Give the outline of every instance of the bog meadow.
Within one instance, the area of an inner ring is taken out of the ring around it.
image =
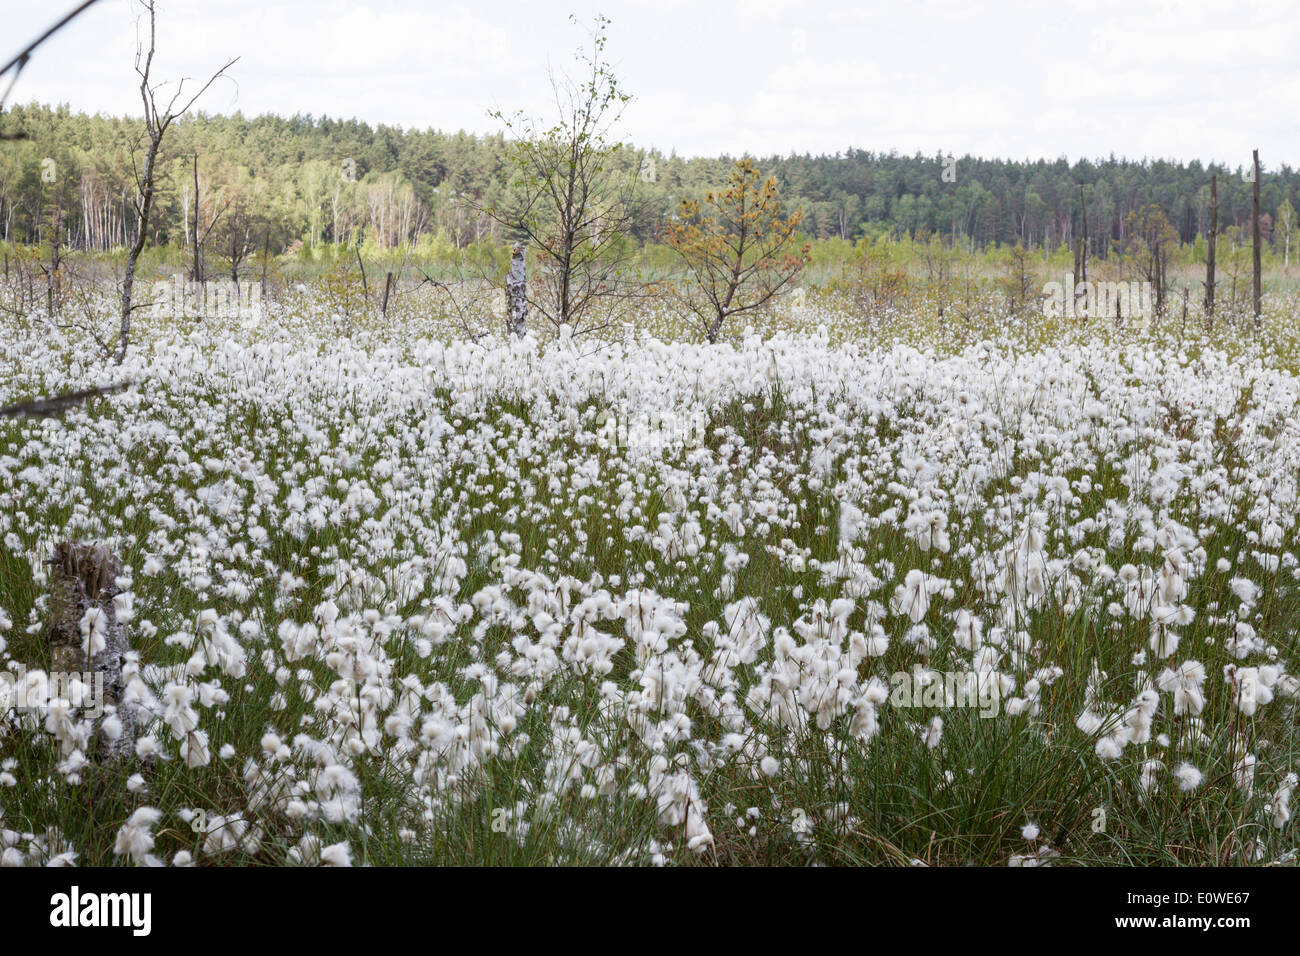
[[[449,134],[322,118],[201,113],[234,64],[170,87],[145,55],[136,62],[143,116],[117,118],[36,104],[5,106],[0,120],[0,865],[121,865],[1296,865],[1300,678],[1300,268],[1289,265],[1300,173],[1247,147],[1238,166],[1136,161],[1015,161],[890,153],[684,158],[624,142],[617,124],[632,100],[608,58],[619,31],[602,18],[575,27],[580,53],[555,83],[557,116],[496,113],[499,134]],[[154,5],[136,3],[145,53],[152,53]]]

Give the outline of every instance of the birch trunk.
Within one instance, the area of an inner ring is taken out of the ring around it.
[[[526,333],[526,324],[528,308],[526,293],[526,247],[524,243],[516,243],[512,250],[512,262],[506,283],[507,295],[507,313],[508,331],[521,339]]]
[[[1260,168],[1258,150],[1253,150],[1253,171],[1254,175],[1252,204],[1253,274],[1253,314],[1257,329],[1261,321],[1262,307],[1261,239],[1260,210]]]

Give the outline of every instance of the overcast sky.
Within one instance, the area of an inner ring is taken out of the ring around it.
[[[160,0],[156,77],[198,76],[237,55],[233,79],[210,90],[199,105],[208,112],[328,114],[408,127],[495,132],[501,127],[486,114],[493,107],[553,116],[547,70],[569,68],[596,12],[612,20],[606,52],[626,90],[636,96],[622,119],[622,139],[686,155],[828,153],[854,148],[1022,159],[1120,156],[1246,163],[1257,146],[1265,166],[1300,165],[1300,9],[1290,0],[1233,3],[1192,0],[1009,0],[978,5],[962,0],[821,0],[569,0],[442,2],[438,0]],[[43,46],[20,77],[9,102],[67,103],[77,111],[139,114],[134,72],[137,6],[130,0],[102,0]],[[49,26],[75,0],[5,0],[4,60]]]

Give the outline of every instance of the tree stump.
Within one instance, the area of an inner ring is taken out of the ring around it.
[[[122,572],[121,562],[108,546],[65,541],[55,546],[49,579],[49,633],[51,675],[81,675],[82,681],[97,690],[102,686],[103,700],[94,702],[103,710],[94,722],[101,758],[114,762],[133,752],[139,721],[136,706],[122,703],[125,691],[123,667],[130,649],[125,623],[118,620],[114,598],[122,592],[115,582]]]

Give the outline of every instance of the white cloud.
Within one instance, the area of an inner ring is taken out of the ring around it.
[[[406,0],[357,4],[340,0],[233,0],[219,5],[201,0],[165,0],[160,6],[158,76],[202,76],[235,55],[234,82],[213,88],[200,104],[205,110],[326,114],[413,127],[497,131],[488,109],[552,112],[547,67],[566,68],[586,34],[567,20],[571,9],[583,25],[600,9],[612,20],[607,52],[626,88],[638,97],[625,114],[624,138],[685,154],[821,152],[852,146],[882,151],[948,150],[985,156],[1044,157],[1154,156],[1239,162],[1257,145],[1267,163],[1296,163],[1300,132],[1287,118],[1299,86],[1291,66],[1300,28],[1284,0],[1239,4],[1121,0],[1072,0],[1050,5],[1020,0],[976,7],[961,0],[928,0],[907,4],[733,0],[704,8],[684,0],[617,0],[564,6],[495,0],[433,5]],[[136,44],[130,0],[103,0],[39,51],[14,90],[15,101],[67,102],[75,109],[121,113],[139,110],[132,63]],[[52,19],[46,0],[10,0],[6,37],[35,37]]]

